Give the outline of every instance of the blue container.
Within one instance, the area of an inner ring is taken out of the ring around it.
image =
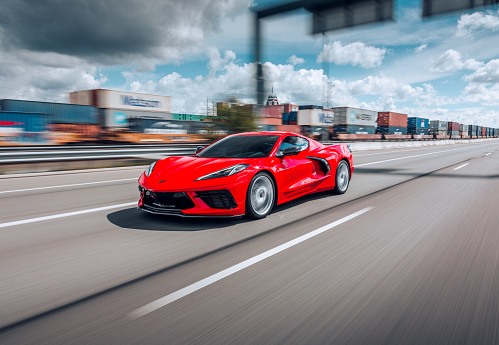
[[[296,122],[297,120],[297,112],[295,111],[293,112],[291,112],[289,113],[288,122],[292,121]]]
[[[408,127],[417,128],[429,128],[429,119],[417,117],[408,117]]]
[[[403,135],[407,134],[407,127],[397,127],[393,126],[389,127],[382,126],[377,128],[377,132],[381,134],[394,134]]]
[[[3,133],[5,139],[10,141],[22,143],[44,143],[46,139],[42,132],[48,131],[49,119],[50,115],[37,113],[17,112],[0,111],[0,133]]]
[[[416,135],[429,135],[429,130],[428,128],[416,127],[411,127],[407,128],[407,134]]]
[[[288,122],[289,120],[289,113],[283,113],[282,115],[282,119],[284,125],[284,122]]]
[[[375,134],[375,127],[368,126],[350,125],[335,125],[334,127],[334,131],[338,133],[361,134]]]
[[[0,107],[2,111],[20,112],[39,113],[51,115],[50,119],[50,123],[59,124],[98,124],[97,108],[92,106],[71,104],[19,100],[5,99],[0,101]]]

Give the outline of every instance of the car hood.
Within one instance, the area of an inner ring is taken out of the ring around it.
[[[235,158],[206,158],[190,156],[191,157],[172,157],[161,160],[157,162],[153,172],[148,179],[148,184],[159,186],[160,184],[161,189],[180,188],[185,184],[192,185],[193,181],[203,176],[240,163],[250,164],[255,159]]]

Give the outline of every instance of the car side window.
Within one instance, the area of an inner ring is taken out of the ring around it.
[[[306,150],[309,146],[309,142],[305,139],[300,137],[294,136],[287,136],[282,142],[279,147],[279,151],[281,151],[289,147],[296,146],[300,147],[300,151]]]

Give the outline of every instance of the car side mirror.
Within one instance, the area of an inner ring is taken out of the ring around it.
[[[276,153],[276,157],[281,158],[286,156],[290,156],[298,154],[300,151],[301,153],[301,148],[298,146],[293,146],[289,147],[284,149],[285,150],[280,150]]]
[[[201,151],[206,147],[203,146],[198,146],[196,149],[195,154],[199,153]]]

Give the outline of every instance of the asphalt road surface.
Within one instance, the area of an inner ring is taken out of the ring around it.
[[[499,141],[488,142],[425,148],[354,153],[355,170],[348,193],[340,196],[318,193],[275,208],[272,214],[263,220],[229,219],[187,219],[155,216],[136,210],[137,179],[144,167],[68,173],[36,174],[21,178],[0,178],[0,344],[499,344]]]

